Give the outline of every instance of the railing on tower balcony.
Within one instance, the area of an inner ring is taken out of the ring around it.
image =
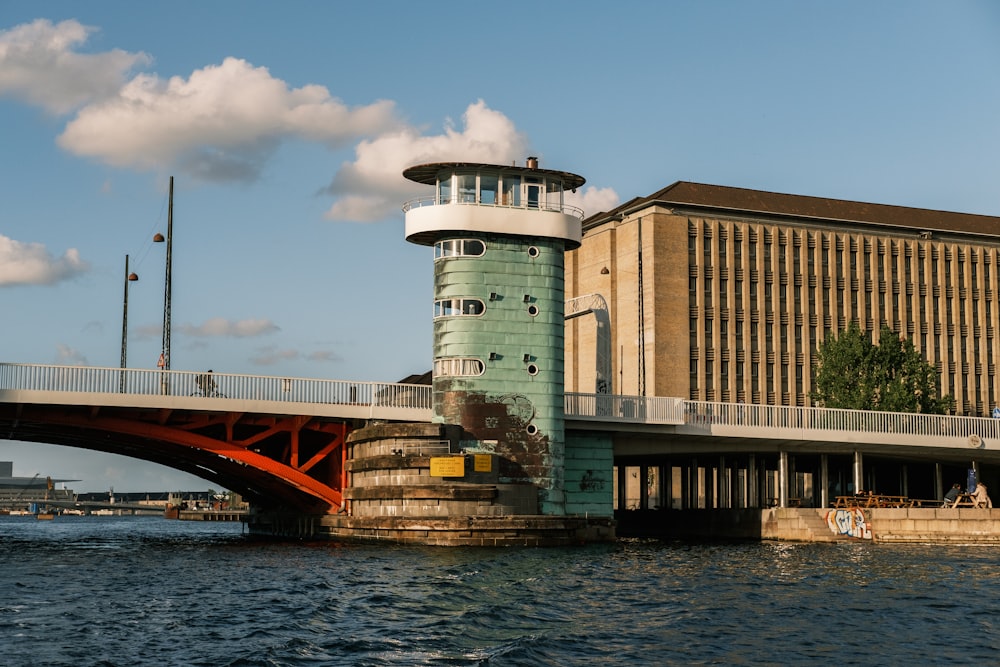
[[[230,399],[327,404],[362,405],[423,409],[432,409],[431,387],[426,385],[368,382],[180,371],[0,363],[0,390],[67,392],[142,395],[198,396]]]
[[[481,207],[504,208],[510,208],[558,212],[575,217],[582,220],[585,212],[580,208],[571,205],[542,201],[528,203],[524,198],[519,205],[496,202],[490,203],[477,202],[474,198],[466,199],[455,197],[443,201],[432,195],[411,200],[406,202],[402,209],[404,213],[410,210],[429,206],[442,205],[473,205]]]

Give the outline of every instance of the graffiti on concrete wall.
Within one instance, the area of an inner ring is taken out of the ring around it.
[[[872,539],[871,529],[862,510],[858,508],[836,509],[828,511],[826,518],[828,526],[834,534],[844,535],[860,539]]]

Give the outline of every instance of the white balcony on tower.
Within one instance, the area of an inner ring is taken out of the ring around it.
[[[567,249],[580,246],[582,210],[565,203],[564,195],[567,190],[574,191],[586,181],[582,176],[561,171],[538,169],[536,158],[529,158],[525,167],[458,162],[425,164],[406,169],[402,174],[411,181],[435,186],[434,194],[407,202],[404,206],[406,240],[423,245],[432,245],[442,234],[474,232],[557,238],[567,241]]]

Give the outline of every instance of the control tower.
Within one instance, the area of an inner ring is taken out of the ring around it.
[[[566,204],[563,195],[582,186],[586,179],[576,174],[539,168],[537,159],[529,156],[525,166],[448,162],[413,166],[402,172],[407,179],[433,187],[433,193],[404,205],[406,241],[434,247],[433,352],[434,419],[437,423],[462,427],[461,446],[465,452],[495,454],[501,482],[533,485],[538,491],[538,512],[545,515],[566,514],[563,473],[565,450],[564,403],[564,252],[580,246],[582,211]]]

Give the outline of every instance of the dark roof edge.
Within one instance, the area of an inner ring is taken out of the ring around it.
[[[678,181],[649,196],[634,198],[610,211],[596,214],[583,221],[584,230],[591,229],[608,220],[623,217],[647,207],[657,205],[726,211],[730,213],[770,216],[792,219],[866,225],[918,231],[935,231],[996,237],[1000,236],[1000,217],[824,198],[804,195],[793,195],[746,189]]]

